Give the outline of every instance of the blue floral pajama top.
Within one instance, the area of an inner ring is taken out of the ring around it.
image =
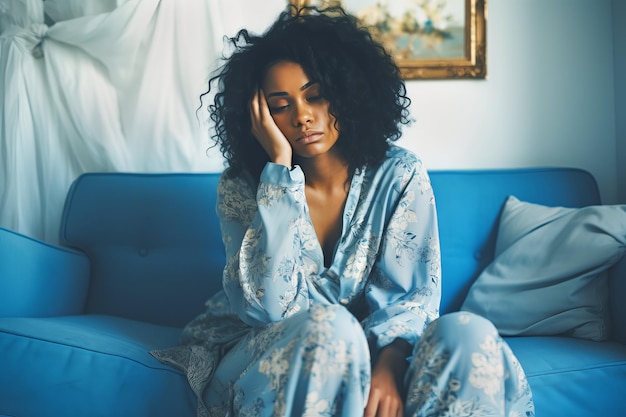
[[[217,295],[209,305],[214,306],[218,300],[252,327],[281,320],[308,308],[313,303],[328,303],[345,305],[361,320],[367,336],[379,349],[400,337],[414,344],[426,325],[437,317],[440,298],[440,257],[434,198],[427,174],[420,161],[411,153],[399,147],[392,147],[383,165],[374,170],[365,169],[353,176],[344,210],[342,233],[329,268],[325,268],[322,250],[310,219],[305,198],[304,175],[298,165],[291,170],[281,165],[267,164],[256,188],[243,179],[222,177],[218,191],[218,214],[220,218],[227,261],[223,279],[224,293]]]

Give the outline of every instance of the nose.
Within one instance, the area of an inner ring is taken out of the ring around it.
[[[294,118],[293,122],[296,127],[307,125],[313,121],[313,115],[311,107],[308,103],[304,102],[300,102],[294,105]]]

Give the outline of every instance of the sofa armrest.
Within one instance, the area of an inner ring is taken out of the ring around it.
[[[81,314],[84,309],[89,280],[89,261],[86,255],[78,251],[46,243],[4,228],[0,228],[0,317],[39,317]]]
[[[613,338],[626,345],[626,255],[624,255],[619,262],[610,269],[609,274],[609,287],[611,310],[612,330]]]

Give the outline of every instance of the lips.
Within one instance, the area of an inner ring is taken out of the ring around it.
[[[298,143],[304,143],[304,144],[316,141],[320,138],[322,137],[323,133],[319,131],[306,131],[299,137],[294,140]]]

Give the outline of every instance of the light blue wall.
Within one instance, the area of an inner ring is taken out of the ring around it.
[[[626,204],[626,1],[622,0],[612,0],[613,29],[614,68],[615,86],[615,106],[617,154],[618,196],[618,201],[623,204]]]

